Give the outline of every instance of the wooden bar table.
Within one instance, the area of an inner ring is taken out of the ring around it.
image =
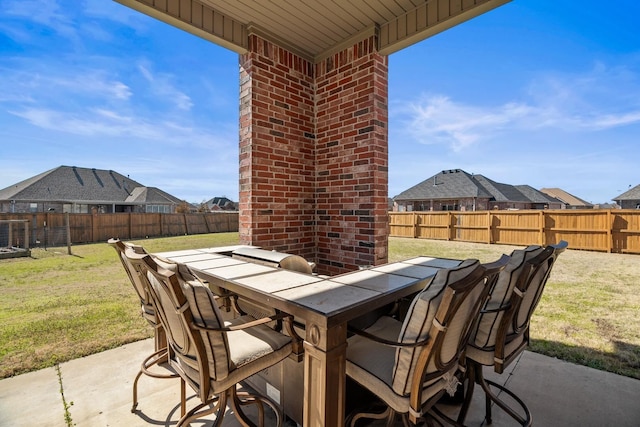
[[[306,335],[304,342],[304,385],[303,426],[308,427],[344,426],[345,410],[347,322],[423,289],[438,269],[457,266],[461,261],[457,260],[426,257],[419,257],[327,278],[252,263],[232,258],[213,248],[208,250],[191,250],[160,253],[159,256],[184,263],[210,285],[226,289],[231,292],[292,315],[305,324]]]

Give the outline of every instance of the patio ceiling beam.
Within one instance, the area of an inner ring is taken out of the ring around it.
[[[223,14],[216,10],[197,1],[191,0],[113,0],[154,18],[219,45],[240,54],[247,53],[248,33],[246,25]]]
[[[377,50],[380,54],[388,55],[462,23],[511,1],[506,0],[356,0],[341,2],[316,2],[300,1],[294,9],[289,3],[278,0],[263,3],[237,0],[113,0],[136,10],[240,54],[247,53],[249,35],[255,34],[313,63],[318,63],[345,48],[376,34],[378,43]]]
[[[388,55],[437,34],[507,3],[512,0],[431,0],[420,5],[414,9],[380,26],[379,49],[380,54]]]

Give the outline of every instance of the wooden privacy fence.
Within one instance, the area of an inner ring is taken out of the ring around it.
[[[569,248],[596,251],[640,254],[640,210],[535,210],[460,212],[456,211],[438,212],[390,212],[390,236],[473,242],[493,244],[520,245],[538,244],[543,245],[556,243],[563,239],[569,242]]]
[[[78,243],[105,242],[110,238],[115,237],[123,239],[132,239],[150,237],[156,237],[238,231],[238,212],[190,213],[185,214],[137,213],[87,214],[48,213],[0,213],[0,220],[27,220],[29,231],[30,246],[63,246],[69,243]],[[12,235],[12,242],[6,242],[7,246],[14,246],[25,247],[25,242],[19,240],[23,234],[14,224],[14,231]],[[0,247],[6,243],[1,240],[7,239],[0,228]]]

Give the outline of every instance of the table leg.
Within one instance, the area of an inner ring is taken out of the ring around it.
[[[343,427],[345,419],[346,361],[346,324],[327,329],[315,324],[307,325],[306,336],[304,343],[304,398],[303,421],[304,427]]]

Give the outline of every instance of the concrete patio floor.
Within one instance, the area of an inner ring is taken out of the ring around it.
[[[35,426],[67,426],[60,385],[69,406],[70,426],[174,426],[179,417],[179,381],[175,379],[155,379],[144,376],[139,380],[139,404],[137,413],[131,413],[132,383],[141,360],[152,351],[152,340],[144,340],[97,354],[63,363],[59,366],[60,376],[54,367],[6,379],[0,380],[0,427]],[[527,403],[533,415],[534,426],[619,426],[640,426],[640,381],[568,363],[526,351],[509,372],[502,375],[496,375],[486,370],[487,378],[509,386],[515,392]],[[472,407],[466,422],[468,426],[483,426],[484,398],[480,389],[476,387]],[[512,426],[516,423],[495,406],[493,426]],[[240,425],[229,412],[225,418],[224,427],[234,427]],[[213,424],[209,421],[193,423],[200,426]],[[196,398],[188,400],[189,408],[196,404]],[[384,425],[377,421],[370,426]],[[193,396],[188,389],[187,396]]]

